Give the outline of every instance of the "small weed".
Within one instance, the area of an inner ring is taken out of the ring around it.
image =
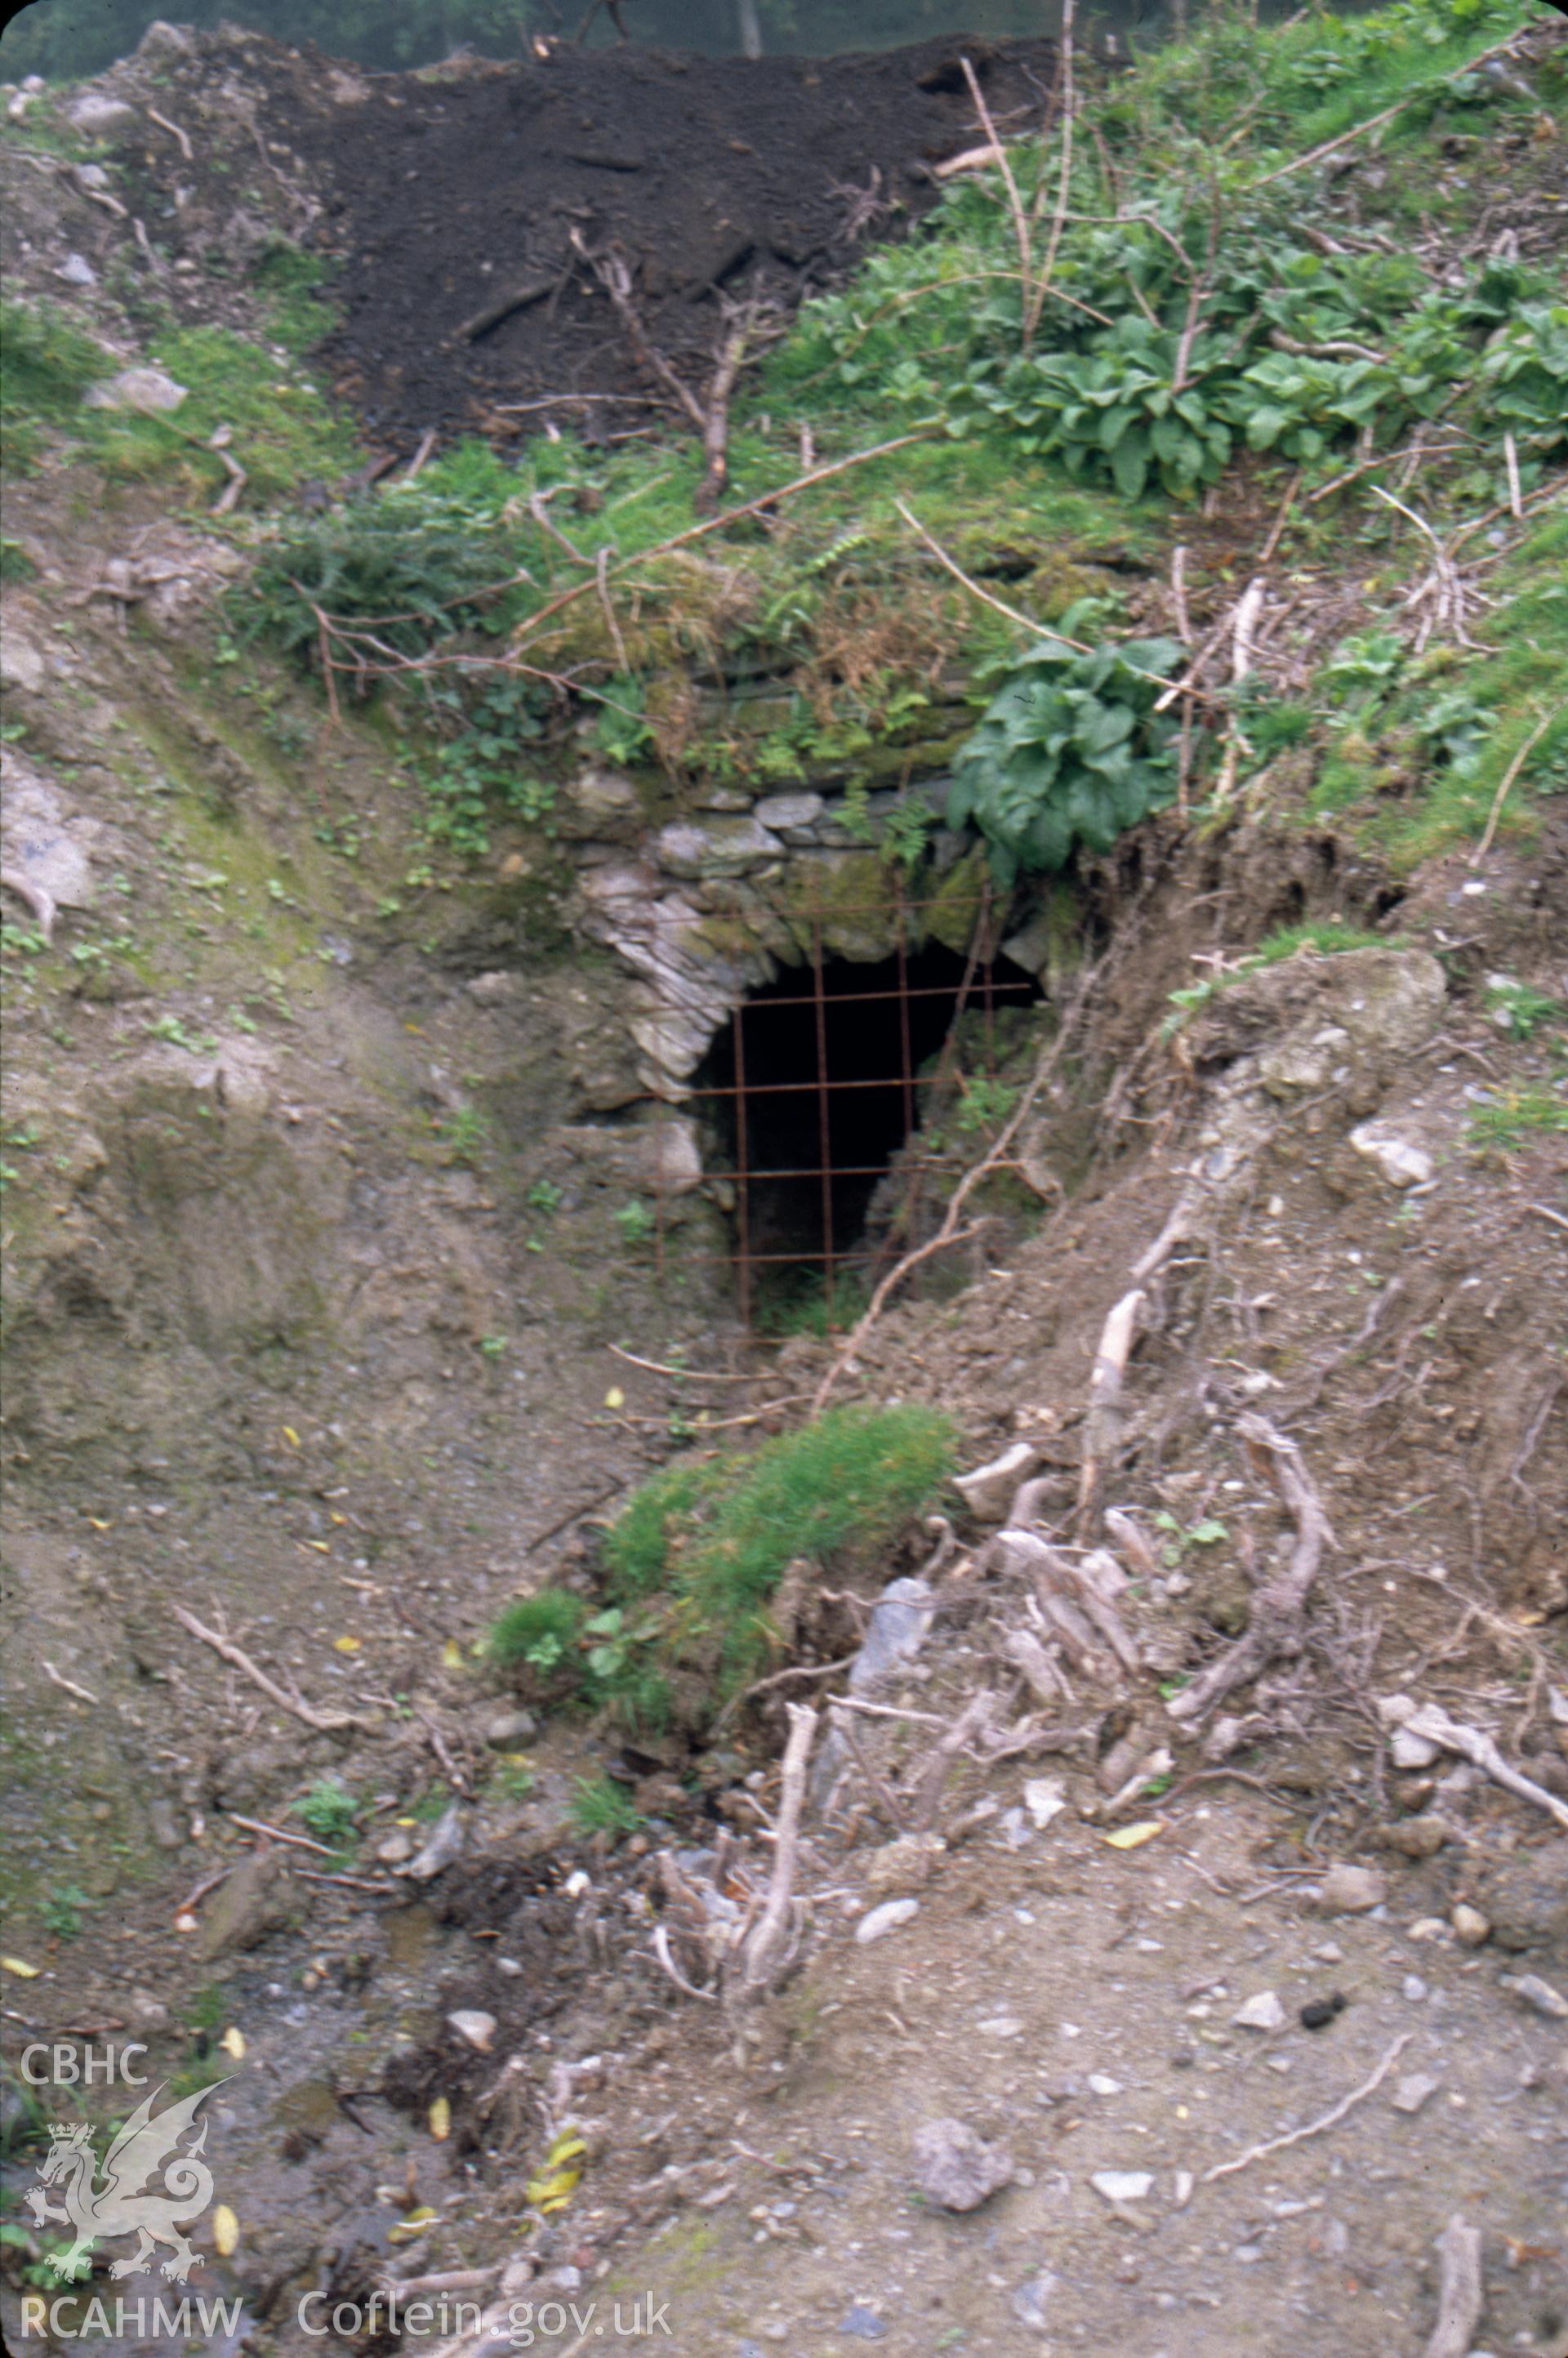
[[[1162,1552],[1162,1561],[1173,1569],[1178,1567],[1185,1554],[1192,1547],[1206,1547],[1219,1543],[1229,1537],[1227,1527],[1217,1520],[1205,1520],[1184,1528],[1173,1515],[1162,1509],[1151,1518],[1155,1527],[1169,1535]]]
[[[503,1357],[509,1347],[509,1339],[505,1335],[485,1335],[480,1338],[478,1347],[482,1355],[492,1360],[496,1360]]]
[[[435,1120],[433,1127],[450,1162],[472,1167],[476,1164],[489,1134],[489,1125],[481,1111],[470,1106],[462,1106]]]
[[[353,1837],[360,1804],[340,1782],[330,1778],[317,1780],[305,1794],[292,1805],[292,1813],[300,1819],[312,1837],[335,1851],[347,1848]]]
[[[528,1799],[534,1790],[536,1780],[534,1770],[520,1759],[503,1758],[498,1764],[490,1779],[490,1790],[501,1799],[519,1803]]]
[[[1493,1022],[1512,1039],[1522,1042],[1530,1039],[1543,1023],[1562,1024],[1568,1016],[1568,1004],[1506,976],[1495,976],[1488,979],[1486,993],[1486,1008]]]
[[[966,1135],[999,1129],[1007,1120],[1018,1100],[1019,1089],[993,1077],[960,1078],[961,1103],[956,1118],[956,1127]]]
[[[587,1600],[567,1590],[546,1588],[507,1605],[491,1628],[487,1649],[490,1660],[504,1664],[523,1664],[543,1678],[551,1678],[574,1652],[590,1612]]]
[[[614,1214],[614,1221],[623,1244],[629,1249],[634,1249],[645,1243],[654,1234],[657,1224],[655,1215],[646,1204],[633,1198]]]
[[[529,1208],[547,1217],[557,1212],[565,1199],[565,1188],[546,1179],[541,1177],[530,1185],[524,1199]]]
[[[1466,1129],[1469,1142],[1477,1149],[1507,1152],[1521,1148],[1531,1134],[1568,1133],[1568,1094],[1560,1086],[1519,1084],[1512,1087],[1492,1102],[1478,1109]]]
[[[81,1911],[92,1907],[90,1896],[72,1884],[53,1887],[41,1909],[41,1918],[45,1930],[59,1940],[67,1941],[79,1937],[82,1929]]]
[[[645,1822],[622,1789],[607,1777],[576,1779],[570,1811],[575,1826],[585,1835],[602,1833],[620,1838],[638,1832]]]

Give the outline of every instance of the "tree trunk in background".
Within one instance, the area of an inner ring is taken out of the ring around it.
[[[747,58],[760,58],[763,52],[761,28],[755,0],[737,0],[740,38],[742,52]]]

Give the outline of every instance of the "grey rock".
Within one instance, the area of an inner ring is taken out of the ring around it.
[[[1440,1757],[1440,1748],[1435,1743],[1410,1729],[1402,1726],[1396,1729],[1390,1738],[1389,1747],[1390,1757],[1397,1767],[1406,1771],[1418,1770],[1432,1766]]]
[[[1393,2109],[1400,2113],[1412,2115],[1420,2112],[1442,2084],[1440,2079],[1428,2074],[1406,2074],[1400,2078],[1390,2102]]]
[[[903,1836],[879,1847],[871,1855],[866,1868],[866,1887],[871,1892],[901,1887],[906,1890],[927,1880],[937,1859],[946,1854],[946,1844],[941,1836],[929,1833]]]
[[[132,366],[90,387],[83,396],[85,406],[108,409],[129,409],[146,414],[170,414],[179,409],[189,391],[165,372],[149,366]]]
[[[133,1987],[126,2010],[133,2027],[139,2030],[157,2030],[166,2028],[169,2019],[169,2008],[165,2002],[143,1988]]]
[[[90,846],[102,832],[95,823],[73,815],[58,791],[37,775],[22,772],[17,764],[7,763],[4,812],[0,826],[5,864],[46,892],[57,907],[89,908],[97,897]]]
[[[699,827],[689,821],[676,822],[661,830],[654,845],[659,865],[670,874],[689,878],[740,875],[782,854],[784,847],[779,838],[750,816],[715,818]]]
[[[413,1860],[399,1871],[409,1879],[422,1884],[433,1880],[461,1854],[467,1837],[461,1804],[454,1803],[443,1815],[427,1843]]]
[[[8,624],[0,639],[0,682],[35,694],[45,687],[47,674],[44,657],[39,649],[13,625]]]
[[[66,105],[66,117],[71,127],[88,137],[103,137],[134,125],[137,120],[136,110],[126,102],[98,92],[85,92]]]
[[[1519,1976],[1504,1975],[1499,1977],[1501,1986],[1511,1990],[1526,2006],[1549,2019],[1568,2021],[1568,1999],[1541,1976],[1531,1974]]]
[[[254,1852],[244,1858],[208,1901],[201,1927],[200,1957],[208,1963],[226,1952],[246,1952],[290,1920],[290,1887],[279,1855],[271,1849]]]
[[[1492,1924],[1487,1916],[1467,1902],[1460,1901],[1451,1910],[1449,1921],[1458,1940],[1465,1946],[1477,1947],[1485,1944],[1491,1935]]]
[[[878,2341],[884,2338],[889,2330],[886,2321],[863,2304],[855,2303],[840,2321],[838,2331],[841,2333],[864,2341]]]
[[[92,287],[98,284],[98,276],[85,257],[72,251],[54,274],[63,283],[81,287]]]
[[[633,842],[643,831],[644,820],[641,797],[633,783],[616,773],[591,768],[579,774],[558,801],[552,817],[558,833],[568,839],[590,839],[613,842]]]
[[[538,1734],[539,1725],[534,1714],[521,1708],[494,1714],[485,1723],[482,1739],[488,1747],[502,1751],[524,1747],[534,1742]]]
[[[756,804],[752,816],[762,827],[772,830],[809,829],[820,818],[825,807],[823,796],[810,792],[770,795]]]
[[[1539,1948],[1551,1959],[1568,1963],[1568,1840],[1553,1840],[1529,1851],[1522,1850],[1490,1868],[1479,1896],[1491,1920],[1493,1940],[1497,1947],[1517,1954]]]
[[[401,1866],[413,1856],[415,1845],[408,1833],[402,1829],[395,1829],[377,1844],[374,1853],[375,1859],[380,1865],[395,1867]]]
[[[1335,1865],[1322,1881],[1317,1905],[1324,1914],[1364,1913],[1382,1904],[1388,1898],[1388,1880],[1375,1870],[1348,1864]]]
[[[141,65],[166,64],[194,55],[195,44],[190,33],[164,20],[154,20],[146,28],[134,53],[135,60]]]
[[[155,1844],[162,1850],[176,1851],[184,1846],[185,1834],[178,1822],[173,1804],[166,1798],[160,1796],[150,1801],[147,1807],[147,1818]]]
[[[1003,2147],[982,2139],[966,2125],[949,2116],[925,2123],[915,2132],[914,2144],[920,2169],[918,2183],[924,2196],[945,2210],[968,2213],[1014,2180],[1012,2157]]]
[[[1448,1829],[1444,1820],[1433,1813],[1423,1813],[1393,1823],[1384,1830],[1383,1839],[1387,1846],[1411,1859],[1423,1859],[1434,1855],[1448,1841]]]
[[[606,1184],[672,1196],[688,1195],[700,1184],[703,1177],[700,1143],[695,1123],[683,1116],[615,1128],[584,1124],[561,1127],[546,1134],[546,1145],[585,1164]]]
[[[1047,2300],[1061,2280],[1049,2271],[1042,2270],[1017,2288],[1011,2296],[1010,2305],[1013,2318],[1031,2330],[1043,2332],[1048,2330]]]

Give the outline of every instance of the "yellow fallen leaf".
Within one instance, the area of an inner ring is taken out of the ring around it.
[[[550,2212],[566,2207],[581,2177],[581,2172],[577,2170],[560,2170],[528,2181],[525,2187],[525,2199],[542,2211]]]
[[[398,1827],[406,1829],[412,1828],[419,1823],[416,1819],[411,1816],[398,1817],[395,1822]]]
[[[587,2153],[588,2148],[584,2138],[575,2131],[568,2130],[559,2135],[550,2147],[547,2158],[553,2168],[577,2157]]]
[[[325,1554],[330,1554],[330,1551],[329,1543],[319,1541],[313,1540],[305,1543],[312,1551]]]
[[[451,2111],[449,2101],[443,2095],[434,2100],[429,2108],[428,2118],[429,2134],[436,2141],[444,2141],[450,2135]]]
[[[246,2042],[243,2034],[237,2028],[232,2026],[224,2033],[219,2043],[220,2047],[235,2061],[243,2060],[246,2050]]]
[[[237,2247],[240,2234],[239,2222],[234,2212],[227,2204],[218,2204],[212,2213],[212,2225],[214,2244],[219,2255],[225,2257],[232,2256]]]
[[[15,1956],[0,1955],[0,1969],[14,1975],[26,1979],[38,1978],[40,1969]]]
[[[101,1532],[106,1531],[113,1528],[112,1521],[92,1516],[87,1516],[86,1519],[93,1529]]]
[[[463,1667],[465,1658],[460,1645],[457,1640],[449,1639],[443,1646],[441,1658],[443,1666],[449,1669],[456,1669]]]
[[[605,1407],[611,1410],[618,1410],[624,1406],[625,1397],[623,1390],[618,1386],[613,1386],[606,1392],[604,1403]]]
[[[412,2242],[424,2233],[438,2217],[435,2208],[427,2205],[412,2211],[389,2230],[388,2242],[397,2244]]]
[[[404,1026],[406,1033],[416,1037],[425,1037],[423,1027],[412,1022],[406,1022]]]
[[[1130,1850],[1141,1846],[1164,1831],[1164,1821],[1150,1820],[1136,1823],[1107,1833],[1103,1838],[1108,1844],[1121,1850]]]
[[[345,1654],[352,1654],[362,1650],[362,1641],[356,1637],[346,1635],[340,1637],[333,1641],[334,1650]]]
[[[341,1526],[346,1526],[349,1520],[347,1516],[336,1510],[330,1510],[330,1519],[334,1525]]]
[[[282,1429],[285,1437],[292,1446],[297,1448],[301,1446],[300,1438],[297,1431],[292,1427],[286,1424]]]

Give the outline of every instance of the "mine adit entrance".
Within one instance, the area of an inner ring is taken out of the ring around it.
[[[1042,996],[1036,979],[1001,955],[983,923],[968,955],[931,941],[873,962],[816,954],[739,1001],[694,1077],[688,1098],[710,1141],[707,1168],[729,1175],[734,1190],[732,1260],[740,1313],[748,1325],[818,1298],[837,1324],[897,1249],[888,1222],[875,1217],[879,1197],[899,1156],[901,1185],[918,1190],[923,1184],[919,1163],[902,1152],[919,1130],[935,1096],[995,1074],[999,1043],[1018,1021],[1006,1015]]]

